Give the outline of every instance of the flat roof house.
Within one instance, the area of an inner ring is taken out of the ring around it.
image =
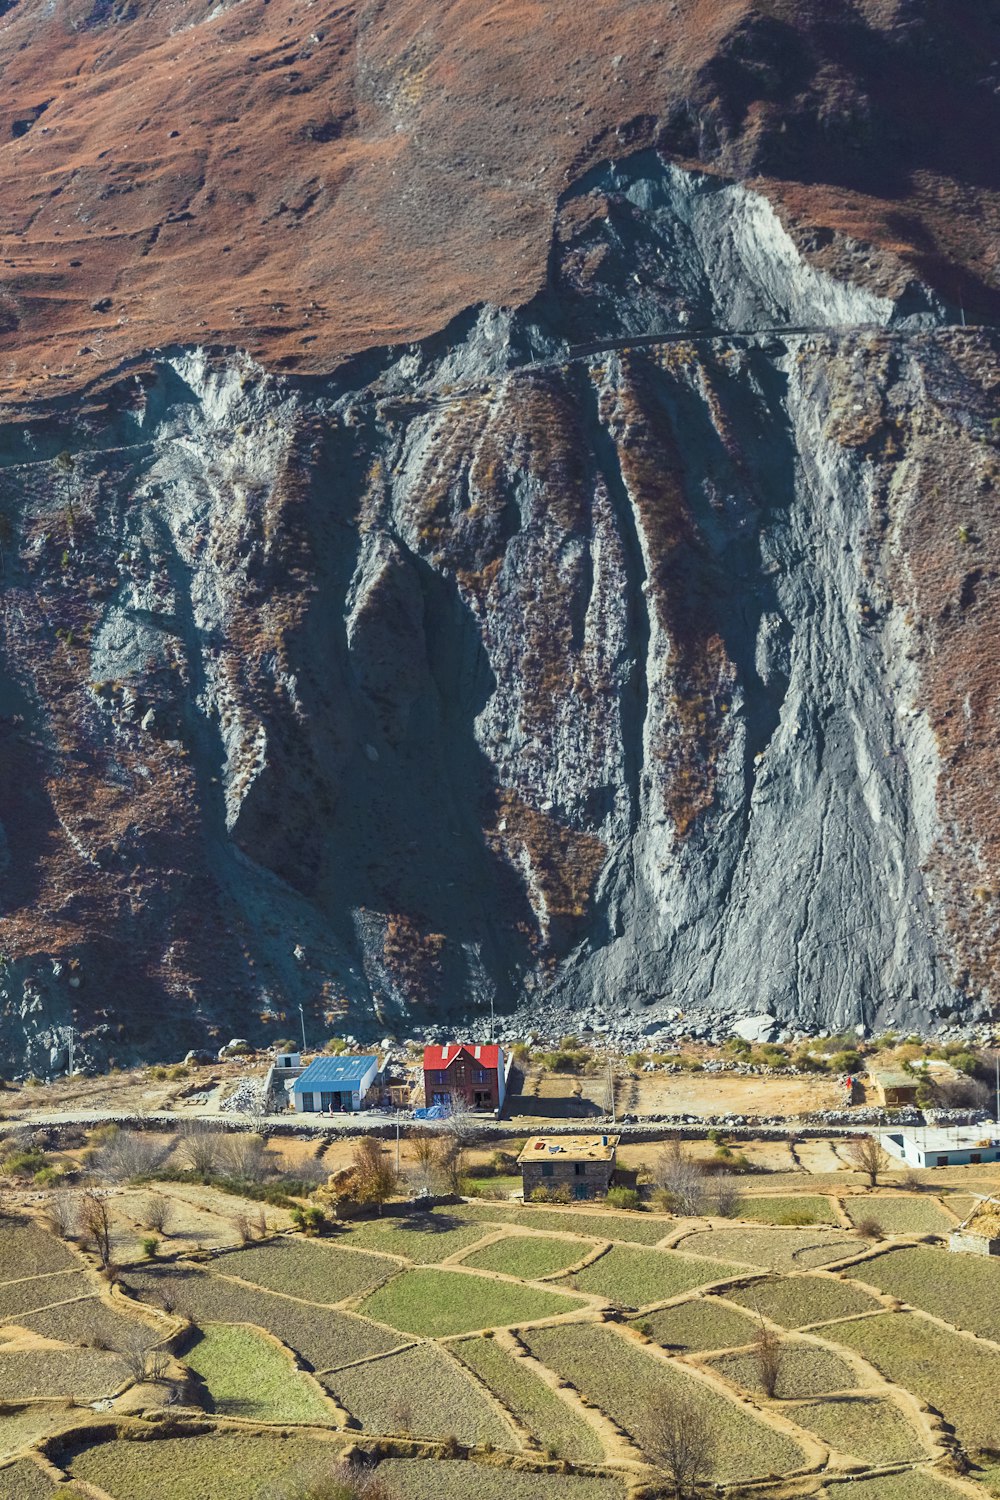
[[[334,1057],[318,1057],[294,1080],[291,1091],[294,1111],[302,1113],[328,1113],[353,1112],[362,1108],[379,1071],[378,1058],[373,1055],[358,1056],[343,1055]]]
[[[874,1069],[871,1075],[875,1102],[887,1108],[913,1106],[916,1102],[920,1080],[911,1073],[901,1069]]]
[[[916,1168],[961,1165],[1000,1161],[1000,1127],[988,1121],[981,1124],[952,1127],[915,1127],[885,1132],[879,1137],[886,1152]]]
[[[460,1098],[471,1110],[496,1111],[502,1106],[505,1094],[504,1053],[498,1045],[465,1044],[450,1044],[443,1046],[425,1046],[423,1062],[425,1105],[429,1108],[436,1105],[452,1107],[455,1098]]]
[[[596,1199],[606,1195],[616,1168],[616,1150],[620,1137],[616,1135],[594,1136],[536,1136],[528,1140],[518,1159],[522,1174],[524,1198],[527,1202],[539,1187],[550,1191],[568,1187],[570,1197],[576,1200]]]

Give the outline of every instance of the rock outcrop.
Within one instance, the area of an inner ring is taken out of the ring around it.
[[[0,506],[4,530],[3,677],[4,1043],[10,1058],[47,1048],[72,1019],[98,1051],[124,1055],[198,1044],[208,1031],[280,1036],[302,1002],[312,1027],[407,1028],[521,1006],[528,1018],[632,1015],[637,1029],[672,1009],[718,1019],[765,1012],[780,1024],[816,1029],[976,1019],[991,1002],[999,852],[992,810],[997,718],[990,648],[996,629],[997,335],[952,325],[937,294],[912,281],[894,298],[836,279],[802,259],[768,203],[741,185],[686,172],[647,150],[583,179],[562,201],[549,287],[518,313],[482,305],[424,344],[376,351],[326,379],[269,375],[248,358],[179,348],[102,395],[6,428]]]

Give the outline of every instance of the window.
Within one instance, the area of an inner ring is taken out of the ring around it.
[[[541,1169],[541,1175],[544,1177],[552,1177],[554,1174],[554,1166],[549,1162],[548,1164],[542,1164]]]
[[[477,1069],[475,1075],[475,1082],[482,1084],[483,1083],[487,1082],[487,1075],[486,1071],[482,1069]]]
[[[944,1155],[940,1155],[936,1157],[936,1165],[939,1166],[948,1166],[948,1158]]]
[[[447,1083],[447,1071],[439,1070],[436,1074],[435,1081],[440,1084]]]
[[[577,1176],[582,1176],[586,1174],[586,1167],[585,1163],[578,1162],[574,1164],[574,1174]]]

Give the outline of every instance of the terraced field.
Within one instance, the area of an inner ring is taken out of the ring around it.
[[[803,1451],[790,1438],[759,1420],[748,1407],[729,1400],[677,1366],[651,1356],[641,1347],[604,1326],[581,1323],[566,1326],[531,1329],[521,1336],[534,1355],[562,1375],[615,1420],[642,1447],[654,1440],[656,1410],[681,1400],[700,1413],[715,1438],[710,1478],[723,1483],[771,1473],[788,1473],[804,1463]]]
[[[760,1500],[773,1500],[770,1478],[819,1465],[796,1491],[820,1500],[956,1500],[960,1491],[931,1470],[936,1434],[899,1395],[908,1390],[943,1414],[970,1458],[1000,1447],[1000,1425],[990,1393],[1000,1385],[1000,1351],[971,1335],[1000,1339],[1000,1265],[922,1245],[878,1244],[837,1226],[831,1201],[787,1177],[778,1196],[744,1190],[741,1218],[711,1229],[657,1215],[474,1202],[362,1221],[323,1242],[285,1235],[194,1261],[124,1265],[119,1293],[110,1297],[79,1256],[32,1223],[0,1227],[0,1386],[0,1462],[0,1500],[45,1496],[48,1483],[23,1454],[51,1434],[94,1417],[83,1405],[129,1386],[136,1324],[150,1343],[187,1318],[195,1327],[177,1347],[193,1378],[187,1394],[204,1408],[198,1436],[128,1442],[128,1420],[66,1461],[71,1471],[119,1500],[274,1499],[274,1475],[329,1476],[348,1440],[370,1453],[382,1442],[381,1478],[401,1500],[628,1500],[635,1456],[655,1448],[657,1413],[678,1406],[704,1422],[714,1441],[705,1478],[719,1484],[761,1484]],[[929,1195],[873,1194],[843,1199],[856,1221],[879,1214],[884,1232],[903,1236],[940,1231],[946,1215]],[[765,1398],[753,1345],[763,1320],[788,1331],[774,1401]],[[392,1456],[392,1445],[417,1440],[470,1448],[482,1462]],[[889,1313],[872,1288],[969,1330],[953,1333],[919,1313]],[[273,1433],[227,1433],[225,1419],[244,1418]],[[554,1471],[553,1463],[590,1467],[590,1475]],[[842,1492],[843,1464],[863,1471]],[[863,1475],[865,1467],[901,1466],[901,1473]],[[130,1317],[130,1298],[147,1305],[144,1319]],[[820,1324],[820,1343],[795,1334]],[[317,1376],[303,1374],[277,1339]],[[986,1457],[983,1485],[996,1489]]]

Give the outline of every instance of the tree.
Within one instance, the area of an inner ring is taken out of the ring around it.
[[[433,1133],[425,1129],[411,1130],[409,1137],[410,1146],[415,1165],[415,1174],[419,1190],[428,1195],[432,1189],[438,1152],[438,1140]]]
[[[182,1154],[195,1173],[204,1178],[212,1176],[216,1168],[219,1140],[219,1135],[217,1131],[202,1121],[192,1121],[185,1125],[181,1135],[180,1149]]]
[[[458,1138],[445,1136],[438,1143],[436,1166],[449,1192],[457,1195],[461,1192],[464,1178],[467,1174],[468,1160],[462,1143]]]
[[[761,1318],[760,1331],[753,1347],[753,1356],[760,1385],[769,1398],[775,1398],[785,1354],[785,1347],[778,1335],[766,1326]]]
[[[45,1205],[44,1216],[48,1229],[63,1239],[74,1239],[79,1227],[79,1213],[78,1204],[74,1196],[66,1192],[59,1192],[50,1196]]]
[[[649,1409],[645,1426],[647,1434],[646,1448],[655,1465],[662,1470],[677,1500],[683,1500],[694,1492],[696,1486],[707,1478],[711,1468],[715,1444],[709,1424],[700,1406],[682,1394],[665,1404],[653,1403]]]
[[[353,1154],[353,1194],[360,1202],[376,1204],[380,1215],[384,1204],[398,1189],[399,1177],[392,1159],[385,1153],[379,1140],[371,1136],[364,1136],[355,1143]]]
[[[705,1205],[705,1174],[704,1167],[684,1152],[679,1141],[675,1140],[659,1154],[654,1168],[653,1179],[657,1187],[667,1194],[674,1211],[680,1214],[694,1216],[702,1212]]]
[[[877,1186],[879,1174],[887,1169],[890,1163],[889,1158],[877,1137],[867,1134],[852,1139],[847,1146],[846,1154],[851,1163],[868,1177],[869,1187]]]
[[[129,1130],[117,1130],[99,1148],[92,1159],[92,1171],[106,1181],[115,1183],[130,1182],[149,1175],[156,1169],[162,1153],[163,1145],[148,1134]]]
[[[717,1179],[713,1189],[714,1208],[718,1216],[726,1218],[738,1218],[743,1196],[733,1178],[724,1178]]]
[[[472,1109],[464,1095],[453,1091],[450,1097],[450,1105],[445,1127],[447,1131],[461,1148],[467,1147],[475,1138],[478,1132],[479,1124]]]
[[[86,1242],[92,1245],[100,1260],[102,1268],[107,1269],[111,1262],[111,1229],[109,1212],[106,1201],[91,1189],[83,1193],[81,1198],[80,1221],[81,1234]]]
[[[140,1384],[148,1380],[158,1381],[163,1379],[169,1363],[169,1353],[157,1345],[155,1339],[145,1327],[136,1323],[129,1326],[120,1336],[117,1346],[117,1351],[123,1360],[133,1381]]]
[[[145,1198],[141,1206],[141,1215],[140,1222],[147,1228],[165,1236],[168,1232],[168,1225],[171,1213],[171,1204],[169,1200],[159,1193],[150,1193]]]

